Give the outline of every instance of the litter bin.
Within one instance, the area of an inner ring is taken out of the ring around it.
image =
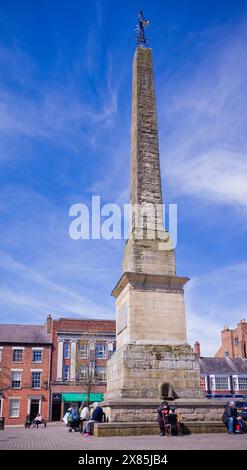
[[[0,417],[0,430],[4,430],[4,422],[5,418],[4,417]]]

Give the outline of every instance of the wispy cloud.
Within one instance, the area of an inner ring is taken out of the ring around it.
[[[178,183],[176,191],[199,198],[205,199],[213,203],[219,203],[235,205],[247,208],[247,153],[234,152],[223,150],[212,150],[207,153],[202,151],[193,158],[186,158],[186,156],[179,158],[177,167],[171,166],[168,167],[168,175],[174,182],[177,181]]]
[[[220,343],[220,332],[226,323],[232,328],[238,323],[241,318],[246,318],[247,310],[247,262],[242,262],[216,269],[204,275],[203,274],[191,280],[186,291],[188,335],[191,342],[200,339],[202,344],[202,355],[214,355],[219,347]]]
[[[247,81],[246,26],[247,22],[246,17],[236,26],[226,26],[218,31],[208,29],[206,40],[202,36],[198,45],[200,53],[197,64],[192,63],[193,71],[188,64],[184,73],[176,71],[176,77],[171,77],[161,89],[160,122],[161,154],[165,187],[173,202],[186,198],[186,210],[188,218],[196,211],[197,215],[189,226],[192,234],[197,231],[199,236],[201,227],[207,225],[207,231],[202,234],[206,240],[199,245],[195,255],[193,246],[187,247],[188,263],[198,275],[193,277],[186,290],[187,324],[189,341],[201,340],[203,355],[214,355],[220,346],[220,331],[225,323],[232,327],[242,318],[246,317],[247,305],[247,269],[244,246],[233,247],[246,222],[247,196]],[[226,256],[216,253],[215,243],[221,246],[221,251],[226,250]],[[204,50],[204,44],[208,44],[208,40],[212,41],[213,48]],[[202,250],[208,250],[207,262]],[[227,259],[233,264],[225,265]],[[243,239],[239,238],[238,243],[244,243]],[[212,216],[212,208],[216,218]],[[183,264],[186,266],[186,256]],[[182,252],[186,252],[185,245]],[[204,275],[205,270],[210,273]],[[213,229],[215,234],[210,234]]]
[[[110,57],[106,65],[105,80],[98,84],[90,96],[89,90],[84,90],[76,79],[74,69],[62,74],[59,81],[56,75],[49,78],[44,82],[37,79],[36,67],[31,58],[14,47],[0,49],[0,57],[3,56],[8,70],[8,85],[3,76],[0,80],[0,134],[13,138],[24,137],[35,139],[48,139],[52,145],[69,146],[81,145],[83,139],[90,145],[92,135],[98,136],[113,125],[113,118],[116,114],[118,105],[117,84],[113,85],[111,64]],[[17,88],[10,86],[11,82],[18,84]],[[20,73],[20,62],[22,67],[22,73]],[[81,69],[76,72],[82,73]]]
[[[245,46],[247,38],[245,18],[242,24],[227,31],[221,30],[221,34],[214,43],[214,48],[204,55],[202,50],[202,54],[196,66],[180,77],[176,77],[176,86],[167,85],[165,94],[161,102],[161,146],[165,170],[163,174],[168,180],[171,193],[176,194],[188,195],[214,203],[245,207],[247,203],[247,192],[245,183],[247,179],[247,86],[246,82],[247,68],[247,55]]]
[[[0,304],[3,310],[7,304],[9,312],[14,312],[15,316],[20,316],[21,321],[25,320],[31,322],[44,319],[48,312],[56,316],[61,316],[65,315],[89,318],[112,318],[113,315],[110,309],[92,301],[85,295],[81,295],[74,290],[66,288],[62,283],[57,283],[47,279],[45,273],[40,274],[39,271],[31,268],[14,260],[11,256],[5,253],[0,253],[1,264],[4,261],[2,269],[11,276],[11,281],[6,285],[3,281],[0,285]],[[9,317],[2,317],[1,321],[8,321]]]
[[[9,321],[12,317],[16,320],[32,322],[43,319],[48,312],[60,317],[64,315],[92,318],[114,318],[114,312],[113,301],[110,295],[111,289],[116,279],[118,251],[119,247],[113,243],[111,247],[111,260],[105,250],[104,242],[81,241],[77,243],[69,238],[68,228],[70,220],[63,208],[34,192],[23,188],[13,187],[1,192],[0,215],[5,218],[6,225],[2,224],[1,233],[0,270],[1,277],[0,286],[0,313],[1,321]],[[8,216],[9,207],[15,215],[15,220]]]

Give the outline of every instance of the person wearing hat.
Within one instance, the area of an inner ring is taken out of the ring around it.
[[[161,405],[157,410],[158,416],[158,422],[160,429],[160,436],[164,436],[165,434],[165,424],[167,421],[170,410],[170,408],[167,401],[163,401]]]

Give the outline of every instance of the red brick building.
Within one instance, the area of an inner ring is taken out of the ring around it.
[[[51,335],[47,333],[45,325],[29,325],[1,324],[0,329],[0,416],[5,416],[5,424],[17,424],[24,423],[26,415],[30,413],[32,417],[36,416],[38,412],[47,420],[49,416],[50,382],[50,372],[52,341]]]
[[[51,369],[51,420],[59,420],[70,405],[79,406],[83,400],[87,399],[88,389],[80,378],[85,376],[89,372],[96,377],[95,383],[90,392],[90,401],[98,401],[103,400],[106,389],[106,369],[107,361],[111,356],[115,350],[116,338],[116,326],[115,321],[107,320],[85,320],[66,318],[61,318],[57,320],[48,317],[48,321],[52,337],[53,347]]]
[[[247,358],[247,324],[245,319],[242,319],[237,325],[235,329],[230,329],[226,325],[221,333],[221,346],[217,353],[216,352],[216,357]]]
[[[106,367],[107,361],[114,352],[116,343],[115,332],[115,321],[105,320],[85,320],[66,318],[54,319],[49,315],[45,325],[28,325],[0,324],[0,416],[5,416],[5,424],[23,424],[28,413],[33,417],[39,412],[45,420],[60,420],[68,407],[72,404],[78,406],[87,398],[88,392],[82,379],[83,375],[89,371],[95,379],[90,391],[90,401],[99,401],[103,399],[106,388]]]

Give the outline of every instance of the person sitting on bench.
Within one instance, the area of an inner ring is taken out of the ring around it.
[[[223,424],[224,423],[227,427],[229,435],[230,434],[241,433],[243,429],[243,424],[242,419],[237,410],[236,405],[234,401],[230,401],[227,405],[222,417]]]
[[[167,423],[168,425],[168,417],[170,410],[170,408],[167,402],[168,401],[163,401],[161,405],[157,410],[158,416],[158,422],[160,429],[160,435],[163,436],[165,435],[165,428]]]
[[[167,418],[167,424],[170,425],[170,434],[176,436],[174,435],[179,435],[180,425],[178,418],[178,416],[174,407],[172,407]]]
[[[102,408],[96,401],[93,405],[93,410],[91,419],[85,422],[85,436],[89,436],[92,435],[93,424],[96,422],[102,423],[104,417],[104,413]]]
[[[24,423],[25,428],[30,428],[32,422],[30,414],[27,414],[25,421],[25,425]]]
[[[46,427],[46,422],[43,418],[40,413],[37,413],[37,415],[33,421],[33,425],[37,427],[38,429],[39,427],[40,424],[44,424],[44,427]]]

